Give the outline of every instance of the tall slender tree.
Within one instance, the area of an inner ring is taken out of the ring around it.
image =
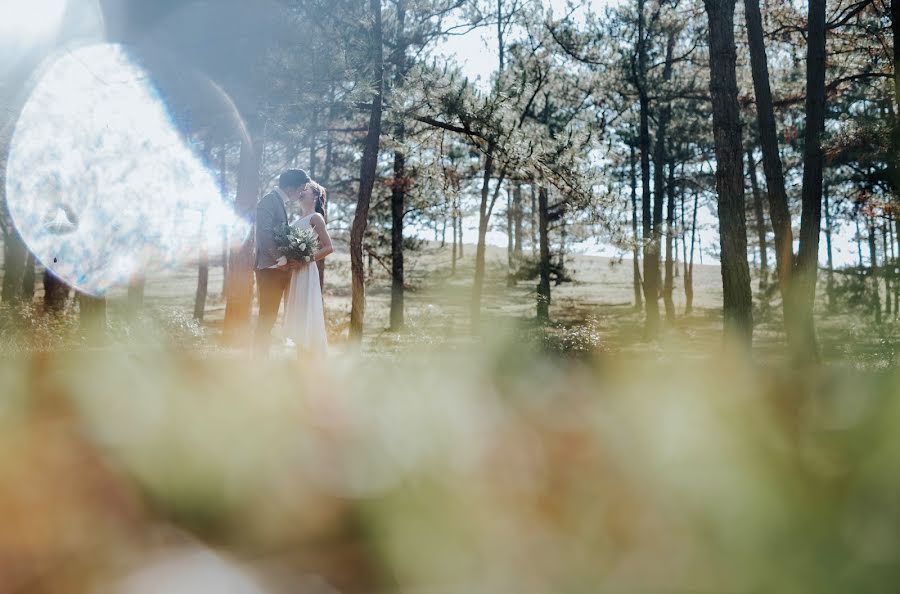
[[[766,238],[767,232],[762,196],[758,181],[756,167],[752,149],[748,145],[747,152],[747,164],[749,175],[753,200],[753,209],[755,220],[758,246],[759,248],[759,287],[760,291],[765,291],[768,281],[768,261],[767,242]]]
[[[639,143],[642,195],[642,207],[643,283],[645,306],[645,338],[654,339],[659,333],[659,309],[658,305],[659,291],[658,281],[659,277],[659,240],[653,220],[652,196],[650,182],[650,133],[649,129],[650,109],[650,100],[647,80],[648,58],[645,8],[646,0],[637,0],[638,17],[636,47],[636,70],[634,74],[634,80],[639,100]]]
[[[391,188],[391,280],[390,329],[397,331],[404,327],[404,257],[403,230],[407,188],[408,184],[406,168],[406,157],[404,144],[406,140],[406,126],[404,118],[398,118],[394,128],[395,144],[393,166],[393,176]],[[409,42],[406,26],[407,0],[397,0],[396,9],[393,60],[394,73],[392,91],[401,87],[408,72],[407,50]]]
[[[785,304],[793,267],[793,237],[790,214],[785,186],[783,168],[779,153],[776,126],[762,21],[758,0],[744,0],[746,25],[750,52],[752,76],[756,101],[756,108],[764,173],[766,181],[770,217],[773,225],[777,272],[782,295],[785,300]]]
[[[640,238],[638,224],[637,192],[636,153],[633,142],[630,146],[630,172],[631,204],[632,252],[632,279],[634,294],[634,307],[637,312],[643,310],[642,289],[642,283],[640,265]]]
[[[352,342],[360,343],[362,339],[365,310],[365,272],[363,260],[363,241],[368,223],[369,209],[377,171],[377,163],[380,146],[384,77],[382,13],[380,0],[369,0],[369,9],[371,20],[371,26],[369,34],[369,71],[372,77],[372,93],[367,133],[360,168],[360,180],[356,206],[350,233],[351,280],[351,307],[349,336]]]
[[[709,26],[710,90],[712,101],[716,164],[716,188],[718,201],[721,272],[723,284],[723,306],[726,335],[749,348],[752,338],[753,318],[747,250],[743,174],[743,150],[741,144],[741,128],[736,79],[736,47],[734,39],[734,0],[704,0]]]
[[[825,0],[809,0],[806,67],[807,73],[805,111],[806,118],[804,138],[803,175],[801,195],[802,206],[799,248],[795,265],[796,291],[792,287],[790,303],[793,309],[791,317],[795,321],[798,344],[805,346],[800,353],[807,357],[818,358],[813,312],[818,264],[818,251],[821,220],[824,157],[822,147],[825,117],[826,20]]]

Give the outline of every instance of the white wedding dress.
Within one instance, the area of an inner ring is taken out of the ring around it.
[[[315,353],[324,354],[328,348],[323,305],[318,268],[314,261],[306,266],[293,272],[290,283],[286,300],[284,323],[285,336],[293,341],[298,348]],[[292,222],[291,226],[300,229],[310,228],[311,214]]]

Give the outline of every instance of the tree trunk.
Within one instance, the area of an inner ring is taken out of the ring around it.
[[[766,224],[762,197],[758,182],[756,167],[756,163],[754,159],[752,149],[747,147],[747,157],[748,169],[753,197],[754,209],[760,261],[759,268],[759,290],[764,292],[768,284],[768,254],[766,236]]]
[[[697,238],[696,227],[699,198],[699,194],[695,192],[694,197],[689,258],[689,263],[686,265],[684,278],[686,303],[685,314],[691,314],[693,306],[693,273],[695,245],[695,241]]]
[[[43,300],[45,312],[56,314],[60,313],[65,310],[68,299],[70,287],[61,280],[48,269],[44,269],[43,280],[44,296]]]
[[[458,247],[457,245],[458,239],[458,224],[457,222],[459,213],[458,202],[458,197],[453,197],[452,215],[453,241],[451,267],[451,276],[456,274],[458,252],[457,254]]]
[[[897,275],[900,270],[900,261],[898,261],[898,253],[895,248],[900,240],[900,218],[895,217],[893,221],[895,226],[891,229],[891,248],[892,264],[891,271],[893,275],[894,303],[894,317],[897,318],[900,311],[900,276]]]
[[[246,237],[238,244],[229,246],[228,275],[226,282],[226,305],[223,329],[223,336],[227,344],[245,344],[249,338],[253,291],[253,270],[254,264],[252,260],[254,236],[251,228]],[[237,176],[237,186],[235,204],[235,212],[251,225],[255,220],[255,208],[259,198],[260,175],[259,171],[262,148],[262,144],[258,134],[254,139],[244,139],[241,145]]]
[[[635,311],[640,311],[643,309],[642,296],[642,284],[640,266],[640,247],[641,239],[639,234],[637,221],[638,217],[637,200],[637,180],[636,169],[637,163],[635,145],[630,145],[630,180],[631,184],[632,228],[633,280],[634,302],[634,307]]]
[[[461,201],[458,201],[459,206],[460,205],[458,218],[459,234],[459,241],[458,258],[461,260],[464,256],[464,247],[463,226],[464,220],[463,213],[461,209]]]
[[[515,287],[514,268],[514,231],[513,227],[514,221],[513,209],[512,190],[507,186],[507,207],[506,211],[507,217],[507,287]]]
[[[827,306],[829,311],[833,311],[834,305],[834,274],[832,236],[832,218],[829,201],[828,190],[827,185],[823,189],[823,202],[825,221],[825,230],[828,272],[826,289],[827,297]]]
[[[893,158],[888,160],[888,170],[891,178],[891,183],[896,199],[900,193],[900,165],[896,165],[900,157],[900,45],[897,41],[900,36],[900,2],[892,1],[890,10],[893,52],[893,77],[894,89],[893,98],[896,106],[894,123],[892,131],[892,144]],[[900,241],[900,225],[898,228],[898,241]]]
[[[636,84],[639,98],[639,140],[642,188],[643,284],[645,302],[645,325],[644,334],[646,339],[654,339],[658,335],[659,321],[658,299],[659,295],[658,281],[659,273],[659,239],[656,235],[653,220],[652,197],[650,185],[650,145],[649,122],[649,94],[646,87],[647,55],[645,32],[645,18],[644,14],[645,0],[638,0],[638,35],[637,39],[638,69]]]
[[[22,294],[23,300],[27,303],[31,303],[33,300],[35,292],[36,278],[36,263],[34,255],[29,251],[26,256],[22,287]]]
[[[204,319],[207,294],[208,288],[209,266],[209,258],[205,232],[202,233],[198,268],[198,278],[195,298],[193,315],[194,319],[201,321]]]
[[[786,330],[790,344],[796,344],[792,331],[791,314],[788,303],[793,267],[793,236],[782,165],[779,153],[776,126],[769,77],[761,15],[758,0],[744,0],[753,83],[757,106],[757,114],[764,169],[769,205],[769,212],[773,227],[776,256],[776,266],[780,289],[782,296]]]
[[[326,137],[325,155],[321,183],[327,190],[330,182],[334,156],[332,131],[328,130]],[[324,296],[325,290],[325,276],[327,264],[327,259],[322,259],[316,262],[319,273],[320,291]],[[335,115],[335,96],[334,83],[332,80],[330,95],[329,118],[329,124],[334,121]],[[324,204],[318,204],[317,213],[319,211],[327,225],[329,220],[328,211],[328,203],[327,198]]]
[[[659,243],[660,249],[663,236],[663,211],[668,197],[670,209],[672,199],[671,192],[666,181],[666,168],[669,163],[667,152],[667,127],[672,113],[668,101],[662,100],[658,110],[656,142],[654,154],[654,199],[653,218],[654,236]],[[671,253],[671,215],[666,220],[669,228],[665,229],[666,245],[664,268],[664,279],[662,283],[662,293],[667,321],[673,321],[675,316],[674,303],[672,299],[672,289],[673,285]],[[665,63],[663,71],[663,83],[665,87],[671,79],[673,55],[676,36],[674,30],[669,33],[667,41]]]
[[[4,240],[4,271],[1,299],[3,303],[18,303],[22,300],[25,271],[25,267],[28,254],[25,244],[15,227],[10,225],[9,231]]]
[[[743,174],[743,152],[741,144],[741,127],[736,78],[736,49],[733,32],[734,0],[704,0],[709,22],[710,88],[712,103],[716,164],[716,182],[721,252],[721,272],[723,284],[724,318],[726,336],[749,348],[752,340],[752,302],[747,254]]]
[[[857,250],[858,260],[858,266],[861,272],[864,268],[864,260],[861,241],[862,237],[859,222],[859,211],[857,210],[854,214],[854,220],[856,229],[856,233],[855,238]]]
[[[537,197],[536,184],[532,180],[531,189],[531,219],[530,223],[531,235],[531,245],[532,257],[538,256],[539,247],[538,242],[538,201]]]
[[[397,121],[394,131],[396,143],[393,165],[393,180],[391,198],[391,218],[392,222],[391,233],[391,281],[390,329],[397,332],[404,327],[405,303],[404,282],[405,284],[403,231],[407,184],[406,161],[405,148],[406,128],[402,118]],[[407,46],[405,26],[406,8],[406,0],[398,0],[397,5],[395,48],[397,59],[393,81],[395,89],[401,85],[407,73],[407,65],[406,56]],[[442,237],[441,248],[445,244]]]
[[[558,262],[558,269],[556,281],[557,286],[561,284],[566,276],[566,259],[567,231],[567,227],[565,219],[562,219],[560,227],[561,227],[560,238],[560,252]]]
[[[475,268],[472,298],[470,310],[470,318],[473,331],[477,330],[480,319],[482,294],[485,274],[486,238],[492,208],[503,182],[503,175],[498,178],[492,200],[490,189],[490,182],[494,168],[494,148],[493,143],[489,143],[485,157],[484,173],[483,177],[479,210],[479,220],[478,239],[476,247]]]
[[[129,280],[127,291],[127,311],[129,318],[135,318],[139,314],[143,307],[146,281],[145,276],[140,272],[135,272]]]
[[[796,354],[805,359],[818,359],[813,313],[817,275],[819,235],[821,228],[821,217],[824,157],[821,144],[825,117],[825,65],[826,57],[825,0],[809,0],[806,102],[806,123],[804,141],[801,223],[798,254],[795,265],[791,304],[794,309],[791,316],[795,327],[793,331],[797,338],[795,343],[799,348]]]
[[[674,167],[674,161],[668,161],[668,179],[666,185],[667,208],[666,221],[666,241],[665,266],[664,301],[666,313],[666,319],[669,321],[675,321],[675,306],[673,297],[674,287],[674,255],[673,244],[675,224]]]
[[[318,278],[320,286],[320,294],[324,296],[325,289],[324,284],[326,265],[326,259],[323,259],[316,261],[316,265],[318,270]],[[317,212],[322,216],[326,226],[328,222],[328,207],[327,194],[325,201],[317,200],[315,211]]]
[[[79,323],[81,332],[89,345],[95,346],[100,345],[105,342],[107,319],[107,305],[106,298],[96,297],[83,293],[79,293]]]
[[[405,187],[406,181],[405,156],[401,150],[395,150],[394,155],[393,175],[394,176],[391,199],[392,225],[391,241],[392,259],[392,276],[390,318],[390,328],[396,331],[402,329],[404,325],[404,259],[403,236],[403,219],[405,207]],[[403,129],[402,123],[397,127]],[[398,132],[398,135],[402,136],[402,132]]]
[[[880,290],[878,279],[878,270],[877,247],[875,235],[875,227],[872,221],[868,220],[868,245],[870,254],[870,258],[872,295],[872,308],[875,314],[876,323],[881,323],[882,319],[881,311]]]
[[[365,145],[360,167],[360,181],[358,198],[350,233],[351,281],[352,287],[349,337],[352,342],[359,343],[362,339],[365,309],[365,273],[362,255],[364,235],[368,224],[368,213],[375,180],[380,141],[383,97],[383,45],[381,4],[380,0],[370,0],[369,5],[372,18],[372,25],[369,54],[371,62],[371,71],[375,84]]]
[[[889,317],[892,313],[891,279],[889,272],[889,253],[887,233],[887,223],[883,222],[881,226],[883,249],[883,264],[885,272],[883,275],[884,277],[885,291],[885,312]]]
[[[548,231],[549,225],[549,209],[548,190],[542,186],[539,191],[538,209],[540,254],[539,267],[539,283],[537,289],[537,321],[544,323],[549,321],[549,308],[551,296],[550,279],[550,256]]]
[[[227,294],[227,287],[229,251],[229,236],[228,227],[222,226],[222,264],[223,272],[221,293],[223,297]],[[223,197],[227,195],[227,146],[223,143],[220,151],[219,174],[219,186]]]
[[[514,229],[514,257],[516,263],[520,263],[523,255],[522,230],[523,217],[522,198],[521,183],[517,181],[514,186],[513,195]]]

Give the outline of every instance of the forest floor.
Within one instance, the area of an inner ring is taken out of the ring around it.
[[[717,351],[722,344],[721,281],[719,266],[694,264],[694,310],[686,316],[683,274],[679,268],[674,290],[675,320],[662,323],[661,341],[651,344],[643,340],[644,313],[634,309],[631,260],[569,254],[566,268],[571,280],[552,287],[551,322],[543,336],[554,350],[574,352],[626,352],[693,356]],[[469,311],[474,264],[474,245],[467,245],[453,274],[451,248],[428,242],[406,260],[406,330],[400,333],[389,331],[390,275],[376,260],[370,269],[363,350],[369,353],[389,353],[421,345],[442,346],[465,345],[471,340]],[[887,315],[881,324],[875,324],[870,315],[855,313],[827,313],[823,302],[817,306],[817,327],[824,361],[883,366],[897,362],[900,329],[895,316]],[[508,287],[505,248],[487,247],[487,272],[482,305],[481,336],[530,330],[534,328],[536,280],[519,281]],[[350,306],[350,268],[348,251],[340,249],[327,261],[325,301],[331,351],[339,353],[346,347]],[[197,274],[195,268],[187,267],[146,279],[145,306],[159,316],[189,317],[192,311]],[[779,359],[783,354],[784,342],[777,291],[771,291],[767,308],[754,278],[754,352],[760,360]],[[208,344],[218,344],[225,309],[222,294],[222,267],[214,264],[210,267],[209,290],[202,335]],[[123,313],[125,290],[110,294],[111,318]],[[660,315],[665,318],[664,303],[660,300]],[[286,346],[279,352],[287,357],[289,351]]]

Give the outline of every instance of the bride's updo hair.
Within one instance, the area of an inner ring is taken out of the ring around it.
[[[310,181],[307,187],[312,190],[317,200],[326,201],[326,189],[315,181]]]
[[[315,197],[315,211],[323,215],[324,216],[327,200],[327,191],[323,186],[314,181],[310,181],[308,187],[313,193]]]

